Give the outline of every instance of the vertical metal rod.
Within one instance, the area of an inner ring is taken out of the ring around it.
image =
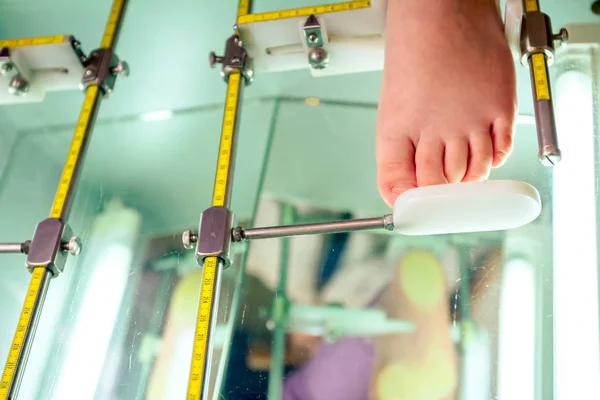
[[[16,399],[41,314],[51,275],[49,268],[39,266],[33,270],[30,284],[9,352],[0,383],[0,400],[12,400]],[[97,84],[87,88],[84,102],[58,186],[55,198],[50,213],[50,218],[66,220],[70,211],[73,196],[81,168],[82,163],[86,153],[101,98],[101,91]],[[126,0],[114,0],[101,44],[101,48],[113,48],[124,13]]]
[[[561,158],[561,154],[559,149],[555,117],[546,56],[542,54],[534,54],[528,60],[532,85],[532,92],[534,100],[534,107],[539,149],[538,159],[545,165],[549,166],[557,164]]]
[[[282,388],[284,372],[285,348],[285,340],[289,303],[286,290],[287,284],[287,277],[289,261],[289,256],[290,238],[283,238],[282,243],[280,265],[280,277],[273,301],[273,310],[272,315],[274,326],[271,353],[271,362],[269,375],[268,396],[269,400],[280,400],[282,397]],[[281,224],[286,225],[293,224],[295,219],[295,211],[294,207],[288,204],[281,205]]]
[[[49,286],[52,275],[49,270],[38,268],[34,270],[26,299],[25,299],[22,313],[27,313],[31,316],[26,327],[19,326],[17,330],[24,328],[24,332],[25,336],[19,353],[16,362],[12,360],[9,352],[6,368],[14,367],[14,373],[11,384],[9,384],[7,400],[16,400],[26,367],[26,363],[33,343],[33,339],[41,316],[41,312]],[[37,290],[31,290],[35,285]]]
[[[233,297],[231,305],[232,313],[230,317],[231,321],[228,326],[226,335],[230,344],[225,346],[222,351],[220,364],[215,386],[216,388],[213,400],[218,400],[222,398],[226,398],[226,393],[224,393],[226,380],[224,375],[227,369],[233,334],[239,311],[239,305],[241,300],[242,290],[245,280],[246,266],[251,246],[250,244],[242,256],[237,277],[237,287]],[[255,195],[249,227],[254,227],[256,223],[256,218],[267,174],[269,162],[280,110],[282,102],[280,98],[276,98],[274,102],[270,125],[268,131],[259,179]]]
[[[203,259],[203,267],[202,282],[191,365],[187,396],[187,400],[208,400],[209,396],[208,384],[210,380],[211,364],[214,334],[217,320],[221,279],[224,263],[216,257],[211,256]],[[227,93],[222,127],[221,138],[217,163],[212,205],[216,207],[230,207],[235,162],[236,138],[238,130],[240,112],[240,100],[242,95],[244,79],[240,71],[233,71],[228,75]]]

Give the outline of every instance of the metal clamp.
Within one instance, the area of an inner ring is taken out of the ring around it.
[[[72,229],[61,220],[54,218],[48,218],[41,222],[37,226],[27,254],[26,265],[30,271],[37,267],[44,267],[51,271],[54,278],[63,272],[66,261],[67,254],[76,255],[80,254],[82,247],[80,239],[76,237],[72,236]]]
[[[524,67],[529,68],[529,59],[532,54],[537,53],[544,53],[547,59],[548,65],[552,65],[555,53],[555,42],[558,41],[562,44],[568,43],[568,31],[564,28],[557,34],[553,33],[551,21],[550,17],[546,14],[539,11],[528,12],[523,16],[521,28],[521,62]]]
[[[9,94],[20,96],[25,95],[29,89],[29,82],[23,77],[16,64],[11,60],[9,48],[0,48],[0,75],[10,78],[8,89]]]
[[[231,211],[224,207],[211,207],[203,212],[200,219],[198,234],[193,233],[189,230],[185,231],[182,236],[182,241],[185,248],[190,250],[196,243],[196,249],[195,256],[199,263],[202,264],[203,258],[211,256],[218,257],[223,261],[225,269],[233,263],[232,248],[232,229],[235,224],[235,216]]]
[[[237,33],[236,33],[227,39],[225,49],[225,56],[217,56],[214,51],[209,53],[209,63],[212,69],[218,64],[222,65],[221,75],[226,81],[232,72],[239,71],[245,79],[246,86],[253,82],[253,72],[250,59],[243,45],[243,42]]]
[[[117,75],[125,77],[129,76],[129,67],[127,63],[121,60],[113,53],[112,49],[98,49],[91,52],[89,56],[84,63],[85,69],[83,78],[80,87],[83,90],[92,85],[96,85],[100,87],[105,95],[110,95],[114,89]]]
[[[308,59],[309,63],[313,69],[322,69],[326,68],[329,62],[328,52],[324,49],[325,37],[325,32],[318,20],[314,15],[310,15],[306,21],[303,27],[305,42],[309,49],[308,54]]]

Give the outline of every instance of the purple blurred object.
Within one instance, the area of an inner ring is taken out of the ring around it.
[[[285,380],[283,390],[283,400],[365,400],[369,398],[369,391],[373,365],[374,353],[373,345],[365,339],[359,338],[344,338],[332,344],[324,344],[318,349],[313,358],[308,361],[302,368],[288,376]]]

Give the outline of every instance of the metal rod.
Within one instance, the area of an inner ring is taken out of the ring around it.
[[[246,272],[246,266],[250,248],[248,247],[242,255],[242,259],[239,265],[239,271],[237,275],[237,286],[231,304],[232,315],[230,316],[231,320],[228,324],[226,336],[228,339],[229,344],[223,348],[215,385],[216,389],[213,398],[215,400],[221,399],[227,397],[225,375],[230,353],[234,327],[236,323],[242,294],[242,290],[245,280]],[[253,227],[255,224],[261,197],[266,179],[270,157],[282,101],[280,98],[276,98],[274,104],[268,133],[266,141],[263,159],[253,205],[251,220],[249,226]]]
[[[41,316],[41,312],[49,286],[52,275],[48,269],[44,268],[39,289],[35,293],[35,297],[31,311],[31,318],[25,330],[25,334],[22,348],[15,366],[15,371],[11,386],[10,386],[7,400],[13,400],[17,399],[18,392],[21,385],[27,362],[28,357],[33,343],[33,339]],[[27,292],[29,296],[31,291]]]
[[[280,277],[273,301],[272,320],[274,324],[271,351],[271,361],[269,374],[268,395],[268,400],[280,400],[282,397],[282,391],[284,374],[285,360],[286,329],[288,317],[289,303],[286,291],[289,260],[289,256],[290,238],[283,238],[282,243],[280,265]],[[290,225],[294,223],[296,211],[294,207],[288,204],[281,205],[281,214],[280,223],[283,225]]]
[[[531,77],[535,116],[536,122],[539,151],[538,158],[543,164],[549,166],[557,164],[561,158],[561,153],[559,149],[557,134],[557,130],[551,92],[550,81],[546,58],[544,62],[548,94],[548,99],[538,99],[537,95],[536,80],[534,70],[533,59],[531,56],[528,61]]]
[[[392,215],[387,215],[382,217],[362,219],[311,224],[304,224],[258,228],[245,229],[240,232],[240,237],[234,237],[234,240],[238,239],[247,240],[277,238],[306,235],[325,234],[382,229],[390,229],[389,221]]]
[[[0,243],[0,254],[22,253],[25,253],[25,244],[27,243]]]
[[[82,165],[87,153],[89,142],[91,138],[99,108],[101,100],[101,91],[99,90],[93,98],[89,117],[83,138],[81,144],[81,148],[76,160],[73,170],[72,177],[69,182],[69,186],[59,218],[65,221],[67,220],[70,212],[74,193],[75,193]]]
[[[214,345],[214,335],[217,324],[219,305],[219,299],[221,291],[222,276],[224,268],[224,264],[219,258],[214,273],[214,282],[212,294],[212,306],[210,312],[208,331],[206,343],[206,354],[204,362],[204,376],[201,385],[201,400],[209,400],[210,395],[209,384],[211,376],[212,357]],[[202,283],[204,280],[204,275],[207,271],[204,267]]]

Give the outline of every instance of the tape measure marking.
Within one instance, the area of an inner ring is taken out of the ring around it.
[[[219,263],[217,257],[208,257],[204,259],[201,289],[194,343],[187,396],[187,400],[200,400],[208,351],[208,337],[210,330],[210,317],[214,302],[213,296],[216,274]],[[234,72],[229,75],[220,143],[212,206],[224,207],[229,183],[228,179],[231,168],[233,147],[233,138],[237,117],[239,92],[242,79],[240,72]]]
[[[238,25],[247,24],[256,22],[271,21],[289,18],[300,17],[307,17],[311,15],[318,15],[336,12],[355,10],[369,8],[371,7],[371,1],[350,1],[348,2],[331,4],[319,6],[276,11],[244,15],[240,15],[238,18]]]
[[[537,100],[550,100],[550,91],[549,87],[547,70],[546,65],[546,56],[542,53],[537,53],[532,55],[532,63],[535,86]]]
[[[219,263],[217,257],[207,257],[204,261],[203,268],[202,281],[199,305],[196,328],[194,339],[194,344],[187,396],[187,400],[200,400],[204,375],[204,369],[206,364],[208,348],[208,337],[210,330],[210,316],[213,304],[213,295],[216,272]]]
[[[236,119],[238,104],[238,99],[241,81],[241,73],[235,72],[228,77],[228,86],[223,120],[221,137],[214,188],[212,206],[225,206],[225,200],[228,189],[228,179],[230,171],[232,153],[233,149],[233,136],[236,123]]]
[[[67,157],[59,183],[49,218],[61,218],[64,211],[65,201],[71,189],[75,169],[82,154],[83,144],[89,131],[89,126],[92,114],[98,94],[99,89],[97,85],[92,85],[87,90],[83,105]]]
[[[4,40],[0,40],[0,48],[13,48],[31,46],[44,45],[59,44],[64,43],[67,39],[67,35],[57,35],[53,36],[49,36],[30,38],[25,38]]]
[[[115,42],[117,30],[124,8],[125,0],[114,0],[109,16],[104,33],[101,43],[101,48],[111,48]]]
[[[532,12],[539,11],[538,0],[525,0],[525,12]]]
[[[31,324],[36,304],[41,291],[44,275],[46,272],[46,268],[38,267],[33,270],[31,279],[27,293],[14,336],[0,383],[0,399],[7,400],[15,377],[18,361],[23,349],[27,332]]]

